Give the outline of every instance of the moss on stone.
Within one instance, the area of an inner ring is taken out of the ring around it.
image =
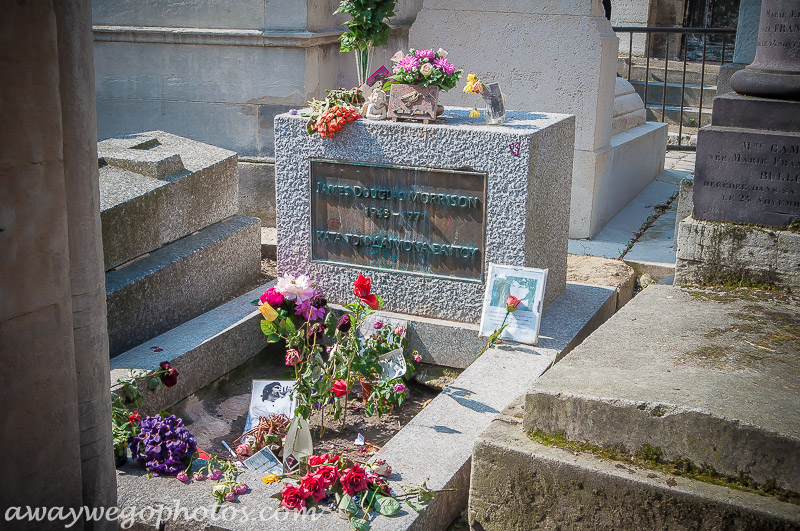
[[[671,460],[664,460],[663,449],[646,444],[632,454],[626,451],[624,445],[614,445],[607,447],[567,439],[564,431],[560,430],[550,433],[538,429],[528,432],[528,437],[534,442],[571,451],[590,454],[598,458],[637,466],[671,476],[675,476],[761,495],[774,497],[780,501],[800,505],[800,494],[795,492],[777,487],[773,479],[759,484],[745,475],[735,476],[726,476],[719,473],[710,465],[697,465],[690,460],[679,456]],[[648,474],[647,478],[655,478],[655,474]]]

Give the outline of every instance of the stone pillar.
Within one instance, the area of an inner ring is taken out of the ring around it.
[[[753,63],[733,76],[730,83],[733,90],[743,95],[790,100],[796,101],[800,100],[800,0],[764,0],[762,4],[755,57]]]
[[[73,311],[70,278],[70,262],[63,151],[62,106],[59,94],[59,66],[56,13],[51,2],[4,2],[0,19],[0,68],[5,80],[0,86],[0,111],[5,126],[0,129],[0,189],[0,358],[4,364],[0,398],[3,411],[0,444],[5,479],[0,487],[0,509],[4,518],[7,508],[18,506],[79,508],[82,504],[80,435],[73,336]],[[4,521],[3,529],[64,529],[63,522]]]
[[[99,179],[97,161],[97,135],[91,9],[90,0],[55,2],[58,34],[59,84],[62,104],[63,158],[67,209],[73,320],[73,332],[75,348],[83,489],[83,504],[90,507],[116,507],[116,481],[112,436],[110,428],[111,409],[109,393],[110,386],[109,347],[106,323],[106,296],[100,220]],[[85,523],[85,529],[112,529],[114,523],[105,521]]]
[[[730,91],[730,78],[736,72],[744,68],[754,60],[761,7],[761,0],[741,0],[740,3],[734,52],[733,63],[723,65],[720,69],[717,84],[717,94],[724,94]]]
[[[6,125],[0,133],[3,150],[0,156],[0,288],[0,355],[7,375],[0,387],[0,399],[4,412],[0,447],[8,480],[0,487],[1,513],[6,518],[8,507],[78,508],[83,505],[108,507],[116,504],[115,477],[111,450],[109,377],[105,326],[104,281],[99,240],[99,207],[89,1],[70,2],[4,2],[0,31],[0,67],[9,82],[0,85],[0,108]],[[4,522],[4,529],[62,529],[70,521],[45,521],[34,524],[29,520]],[[107,523],[78,523],[77,528],[94,529],[115,528]]]

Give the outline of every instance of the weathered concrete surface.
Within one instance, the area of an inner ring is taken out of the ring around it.
[[[468,117],[469,109],[447,108],[439,123],[426,125],[413,123],[359,120],[350,124],[333,139],[307,135],[306,118],[284,114],[276,118],[276,177],[279,274],[308,274],[313,281],[325,287],[330,301],[346,303],[352,298],[352,283],[359,268],[311,260],[310,185],[309,158],[314,157],[348,162],[448,169],[466,168],[488,174],[485,211],[484,273],[491,262],[549,269],[544,305],[550,304],[565,288],[571,162],[574,118],[568,115],[507,111],[504,126],[489,126]],[[386,310],[478,324],[486,282],[439,278],[386,270],[369,271],[374,293],[384,294]],[[521,147],[515,154],[510,145],[517,143]]]
[[[791,530],[800,527],[800,507],[771,498],[654,472],[559,449],[540,445],[530,440],[523,431],[515,412],[510,411],[482,433],[475,445],[472,461],[472,481],[470,486],[469,521],[472,529],[490,531],[545,529],[595,530],[600,529],[742,529]]]
[[[795,298],[767,300],[684,290],[670,286],[652,285],[644,290],[564,360],[536,382],[527,395],[524,428],[551,432],[564,429],[567,438],[605,446],[619,444],[634,452],[646,443],[661,448],[666,459],[682,457],[699,464],[708,464],[724,475],[745,475],[760,483],[772,480],[784,488],[800,492],[800,419],[794,406],[800,399],[800,372],[798,362],[800,301]]]
[[[800,287],[800,232],[772,229],[757,226],[700,220],[688,216],[678,226],[675,284],[694,283],[703,283],[726,277],[741,278],[757,283],[773,283],[793,289]]]
[[[393,518],[379,517],[371,522],[373,530],[394,529],[440,530],[446,528],[466,505],[472,447],[480,431],[552,365],[556,357],[574,347],[577,341],[598,325],[597,320],[613,312],[614,290],[570,283],[565,293],[545,310],[542,321],[540,346],[532,347],[510,343],[489,350],[466,370],[377,453],[375,457],[386,459],[396,472],[389,480],[394,491],[401,492],[399,484],[419,484],[425,481],[432,489],[451,488],[456,490],[438,495],[421,517],[404,506],[399,515]],[[240,497],[236,507],[239,512],[235,518],[220,516],[213,527],[209,517],[198,514],[200,521],[188,521],[186,516],[168,523],[165,529],[298,530],[348,530],[350,524],[325,510],[322,517],[289,518],[285,521],[269,520],[280,503],[268,497],[281,489],[281,484],[263,485],[260,475],[248,474],[241,476],[253,489],[253,493]],[[190,516],[196,508],[211,507],[210,484],[197,482],[184,486],[173,479],[150,480],[130,465],[118,474],[120,507],[174,506],[176,501],[189,508]],[[242,511],[248,511],[250,521],[241,522]]]
[[[568,259],[567,277],[569,282],[577,282],[601,286],[607,286],[615,289],[617,294],[616,309],[622,308],[633,296],[636,276],[634,270],[622,260],[597,257],[589,255],[577,255],[569,254]]]
[[[257,219],[240,216],[234,216],[166,246],[120,269],[107,272],[106,277],[110,355],[113,357],[215,307],[254,282],[260,272],[260,224]]]
[[[103,235],[103,252],[106,271],[237,213],[237,158],[234,152],[159,131],[151,131],[109,139],[98,143],[98,158],[100,162],[100,204]]]
[[[239,160],[238,167],[238,187],[239,214],[259,218],[263,227],[275,227],[275,191],[274,158],[264,157],[249,157]]]
[[[274,285],[274,281],[250,291],[187,322],[145,342],[125,352],[111,360],[111,382],[114,386],[118,379],[128,377],[131,369],[151,370],[166,360],[180,372],[178,383],[170,388],[163,387],[156,393],[144,392],[145,402],[140,411],[153,414],[166,409],[249,360],[267,346],[266,338],[260,330],[259,323],[261,314],[251,302],[259,297],[265,290]],[[153,348],[161,348],[158,353]]]

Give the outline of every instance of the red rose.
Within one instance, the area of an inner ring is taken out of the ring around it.
[[[374,490],[379,490],[386,495],[390,495],[390,490],[386,480],[376,474],[370,473],[366,473],[366,480],[368,488]]]
[[[311,466],[318,466],[323,465],[327,463],[325,460],[324,456],[319,456],[313,455],[308,458],[308,465]]]
[[[170,363],[167,361],[162,361],[160,364],[160,369],[163,370],[169,370],[171,367]]]
[[[333,393],[338,397],[344,397],[348,392],[347,385],[345,381],[340,379],[336,379],[332,388]]]
[[[506,302],[506,308],[508,312],[515,312],[520,304],[521,300],[511,295],[509,295]]]
[[[317,470],[317,474],[324,482],[326,488],[334,484],[340,475],[336,466],[325,466],[327,467],[322,467]]]
[[[134,411],[129,417],[128,421],[132,423],[134,422],[138,422],[142,419],[138,411]]]
[[[366,475],[365,470],[355,463],[351,468],[344,470],[344,473],[340,479],[344,492],[350,496],[354,496],[359,492],[367,489]]]
[[[305,476],[302,477],[300,486],[306,493],[308,495],[312,496],[316,502],[318,502],[326,497],[325,486],[325,480],[320,475],[316,474],[312,475],[309,471]]]
[[[304,489],[287,484],[283,488],[281,491],[283,498],[281,502],[281,506],[288,510],[295,510],[299,512],[305,507],[305,499],[307,494]]]
[[[374,310],[378,310],[378,302],[376,296],[370,293],[371,289],[371,279],[365,277],[361,274],[359,274],[357,279],[354,284],[354,295],[369,307]]]
[[[177,384],[179,372],[174,368],[170,368],[168,373],[161,376],[162,381],[166,387],[171,387]]]

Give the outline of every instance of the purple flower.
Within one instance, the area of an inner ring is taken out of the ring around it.
[[[431,49],[426,49],[422,50],[416,50],[415,55],[416,58],[421,59],[427,59],[431,60],[435,58],[435,52]]]
[[[406,56],[396,63],[393,69],[393,73],[398,73],[401,71],[411,72],[419,68],[420,63],[419,59],[413,56]]]
[[[435,66],[441,69],[444,73],[448,75],[452,75],[456,68],[444,57],[440,57],[433,60],[434,66]]]
[[[215,470],[207,474],[207,478],[211,480],[217,480],[222,476],[222,472],[219,470]]]
[[[310,321],[315,321],[323,318],[325,313],[325,305],[327,304],[327,300],[320,293],[316,292],[312,296],[296,305],[295,309],[295,313]]]
[[[348,314],[344,314],[338,320],[336,328],[342,333],[346,333],[350,330],[352,325],[350,316]]]
[[[241,495],[246,493],[249,489],[248,485],[245,483],[241,483],[236,485],[234,489],[234,493],[237,495]]]
[[[383,322],[379,320],[378,320],[374,322],[373,327],[375,330],[379,330],[383,328]]]
[[[225,496],[225,500],[229,502],[234,502],[235,500],[235,494],[232,492],[228,492]]]
[[[405,330],[403,327],[399,326],[395,328],[394,333],[397,335],[402,336],[405,334]]]
[[[292,115],[297,115],[298,113],[299,112],[295,109],[293,108],[289,110],[289,114]]]
[[[177,479],[183,483],[187,483],[190,481],[188,476],[184,473],[186,472],[180,471],[176,476]]]
[[[200,472],[194,472],[192,476],[194,480],[199,481],[201,481],[205,479],[204,475]]]
[[[401,393],[405,392],[406,388],[407,387],[403,384],[400,383],[396,384],[395,384],[394,388],[395,392],[400,393]]]

